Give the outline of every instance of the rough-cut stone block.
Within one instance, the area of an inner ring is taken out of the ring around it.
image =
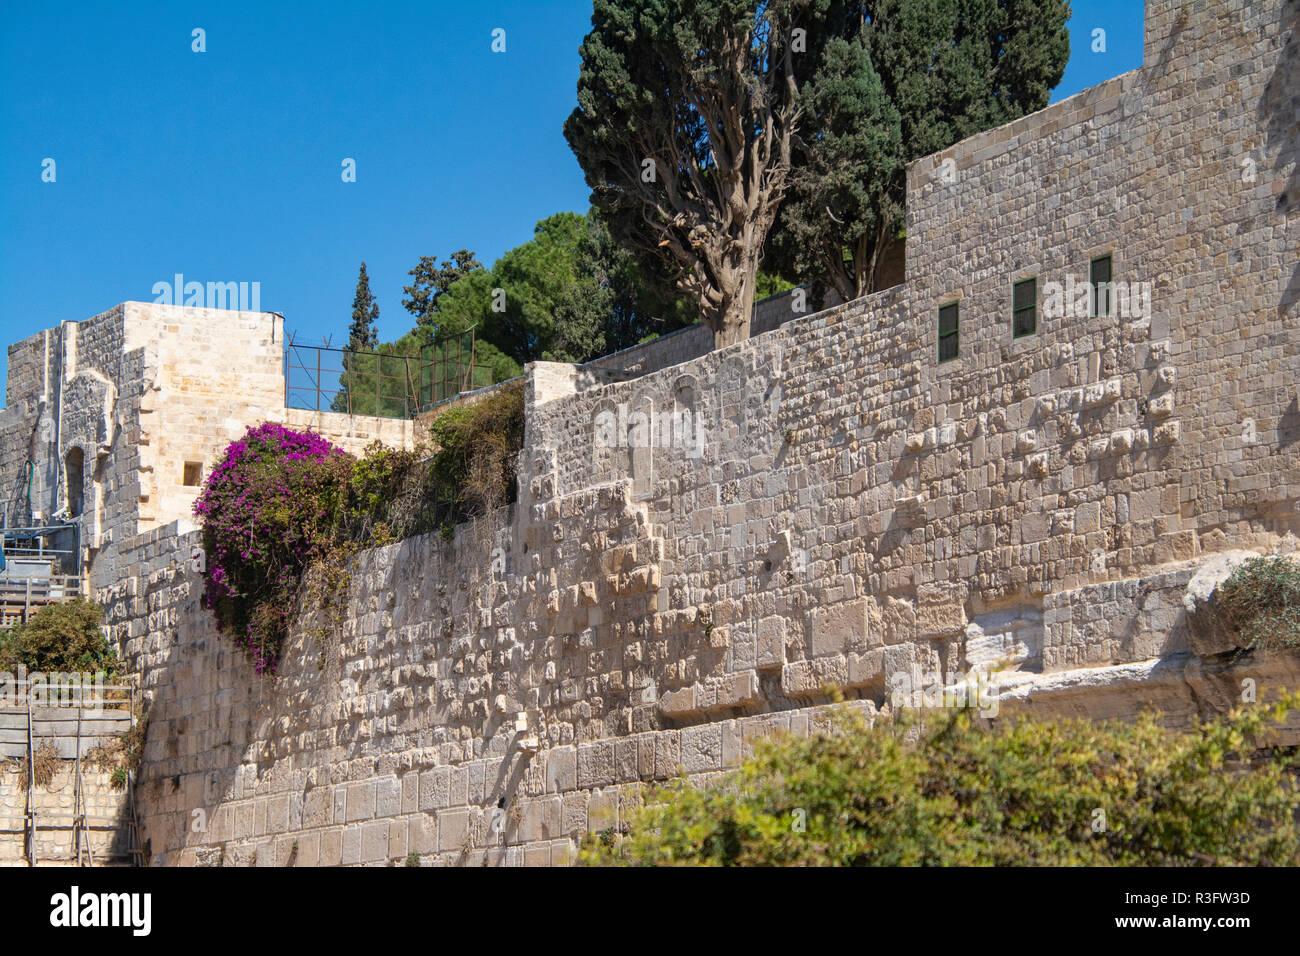
[[[841,654],[850,649],[865,649],[873,643],[868,627],[867,600],[863,598],[828,607],[813,607],[808,614],[809,639],[812,658]],[[881,639],[877,636],[874,643],[879,644]]]

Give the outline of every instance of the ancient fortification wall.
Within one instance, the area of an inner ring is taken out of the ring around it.
[[[946,682],[979,668],[998,672],[996,707],[1122,717],[1155,703],[1177,722],[1233,704],[1248,676],[1265,696],[1300,681],[1295,651],[1234,655],[1194,634],[1183,599],[1195,574],[1231,549],[1293,553],[1300,545],[1300,319],[1296,304],[1297,4],[1149,2],[1145,67],[910,167],[906,283],[668,368],[529,366],[518,504],[445,541],[432,535],[363,554],[353,569],[343,632],[319,642],[308,623],[286,648],[278,681],[262,681],[198,606],[202,582],[187,560],[198,538],[167,525],[122,542],[126,572],[102,588],[113,635],[154,704],[138,796],[154,863],[388,863],[413,851],[436,863],[566,862],[583,832],[617,826],[638,785],[686,771],[704,780],[736,764],[756,734],[807,727],[832,682],[873,713],[936,670]],[[1012,283],[1028,277],[1063,285],[1109,254],[1115,281],[1150,283],[1150,307],[1092,316],[1038,313],[1035,334],[1012,338]],[[959,302],[958,357],[939,363],[938,310]]]

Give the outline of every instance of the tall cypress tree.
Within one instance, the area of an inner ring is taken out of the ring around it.
[[[903,227],[907,163],[982,131],[1045,107],[1069,60],[1068,3],[1064,0],[850,0],[834,10],[836,38],[828,43],[814,73],[800,88],[801,124],[795,140],[787,192],[765,251],[765,263],[791,281],[828,281],[847,300],[875,291],[880,256]]]
[[[674,279],[680,292],[695,299],[718,348],[748,338],[759,256],[785,190],[795,132],[800,118],[799,81],[817,59],[831,0],[595,0],[591,31],[582,42],[577,106],[563,130],[592,190],[592,200],[616,238],[653,272]]]
[[[349,348],[356,350],[372,350],[378,345],[377,323],[380,313],[376,300],[370,289],[366,264],[361,262],[352,311],[352,321],[349,332]]]

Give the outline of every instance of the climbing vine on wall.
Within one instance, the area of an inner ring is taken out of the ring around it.
[[[345,498],[354,458],[315,433],[295,431],[273,422],[254,427],[227,448],[220,462],[211,470],[193,510],[201,522],[207,561],[205,605],[215,613],[220,627],[245,645],[259,673],[275,672],[280,644],[288,630],[290,610],[296,606],[299,587],[304,571],[328,552]]]
[[[204,605],[214,612],[220,627],[246,649],[259,673],[276,673],[280,648],[300,607],[319,612],[318,639],[341,627],[350,580],[349,565],[357,551],[421,534],[485,513],[514,499],[516,461],[522,441],[523,389],[510,387],[473,406],[448,413],[435,422],[432,434],[435,452],[422,445],[410,451],[388,448],[376,441],[358,459],[318,435],[268,423],[252,428],[229,447],[209,474],[193,510],[201,522],[207,560]]]

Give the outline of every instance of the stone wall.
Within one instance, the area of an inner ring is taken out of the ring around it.
[[[833,682],[869,713],[893,708],[898,679],[996,670],[1002,710],[1126,716],[1155,703],[1176,723],[1227,708],[1249,677],[1264,699],[1300,681],[1295,651],[1235,655],[1191,647],[1183,592],[1201,564],[1230,547],[1285,554],[1300,548],[1300,320],[1293,295],[1300,222],[1291,208],[1297,152],[1295,3],[1180,4],[1149,3],[1146,66],[1024,119],[965,141],[908,169],[907,282],[670,367],[530,365],[518,503],[478,524],[365,553],[353,568],[342,632],[317,643],[309,619],[286,647],[278,681],[260,681],[198,605],[200,582],[186,560],[196,541],[167,526],[123,544],[130,569],[102,590],[114,638],[154,705],[138,799],[155,863],[385,863],[415,852],[432,863],[564,862],[583,832],[618,825],[637,785],[685,770],[705,781],[740,760],[747,740],[774,727],[807,728]],[[1145,314],[1039,315],[1034,335],[1012,337],[1012,283],[1027,277],[1061,283],[1109,253],[1117,280],[1152,283]],[[958,358],[938,363],[938,308],[960,302]]]
[[[128,824],[128,795],[125,789],[113,786],[111,773],[82,765],[83,809],[86,819],[86,842],[95,865],[126,863],[130,860],[130,828]],[[73,864],[77,856],[73,823],[75,802],[75,764],[71,761],[63,761],[49,783],[34,788],[37,835],[35,848],[37,863]],[[7,764],[0,767],[0,866],[18,866],[27,864],[25,831],[28,798],[24,775]]]

